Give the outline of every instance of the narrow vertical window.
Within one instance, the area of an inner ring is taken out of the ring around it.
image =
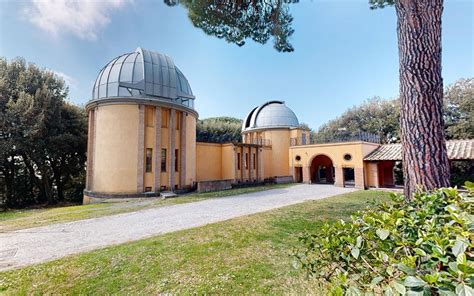
[[[181,112],[176,112],[176,118],[175,116],[176,121],[175,125],[177,130],[181,129],[180,128],[181,118]]]
[[[163,109],[162,110],[161,119],[162,123],[161,121],[161,127],[163,128],[167,128],[168,126],[168,118],[169,110]]]
[[[147,173],[152,172],[152,148],[146,148],[146,160],[145,165],[146,171]]]
[[[256,155],[257,154],[253,153],[253,168],[255,171],[256,167]]]
[[[154,125],[154,107],[148,106],[146,106],[145,113],[145,122],[147,127],[153,127]]]
[[[249,157],[248,153],[245,153],[245,160],[243,161],[245,161],[244,165],[245,169],[248,169],[248,157]]]
[[[179,170],[179,150],[177,149],[175,149],[175,172],[178,172]]]
[[[167,154],[166,156],[167,152],[166,149],[163,148],[161,151],[161,170],[162,172],[166,172],[166,166],[167,158],[166,160]]]
[[[239,171],[241,168],[241,155],[239,152],[237,155],[237,160],[238,158],[237,163],[237,167]]]

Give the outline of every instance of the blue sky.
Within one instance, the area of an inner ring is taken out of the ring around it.
[[[99,71],[106,63],[122,53],[133,51],[138,46],[170,55],[188,79],[196,97],[196,106],[201,118],[220,116],[233,116],[241,118],[254,106],[269,100],[284,100],[295,112],[300,120],[315,128],[339,115],[348,108],[376,95],[386,98],[398,96],[398,60],[395,10],[391,7],[380,10],[370,10],[366,0],[324,1],[302,1],[291,7],[295,32],[291,41],[296,50],[292,53],[277,53],[270,43],[262,46],[249,40],[243,48],[206,35],[199,29],[193,27],[182,7],[168,8],[162,1],[134,0],[91,1],[62,4],[60,0],[2,1],[0,3],[0,56],[10,59],[19,55],[41,67],[51,69],[64,77],[70,86],[70,100],[77,104],[83,104],[89,100],[93,83]],[[445,86],[460,78],[474,77],[474,3],[469,0],[446,0],[443,21],[443,74]]]

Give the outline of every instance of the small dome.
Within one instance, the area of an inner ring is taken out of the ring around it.
[[[92,94],[92,101],[97,101],[115,98],[132,98],[166,100],[170,100],[174,103],[186,106],[190,108],[194,108],[194,97],[190,86],[186,78],[180,70],[174,65],[173,60],[169,57],[160,53],[146,50],[138,47],[134,52],[124,54],[114,59],[105,66],[100,72],[95,82]]]
[[[258,129],[277,128],[297,128],[299,125],[298,119],[293,111],[285,105],[283,101],[270,101],[258,107],[255,107],[246,117],[243,123],[242,130],[243,131]]]

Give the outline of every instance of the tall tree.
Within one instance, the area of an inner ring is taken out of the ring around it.
[[[5,197],[7,206],[14,207],[20,207],[32,203],[54,203],[65,199],[65,191],[77,193],[83,184],[80,177],[84,173],[87,130],[87,122],[84,110],[67,102],[68,89],[65,85],[63,80],[59,78],[50,71],[39,68],[32,64],[27,65],[23,59],[15,59],[9,62],[0,57],[0,170],[4,178]]]
[[[405,175],[405,196],[409,199],[417,188],[428,190],[438,187],[449,186],[449,165],[445,143],[444,124],[442,112],[443,102],[443,84],[441,74],[441,19],[443,8],[443,0],[369,0],[370,8],[380,8],[390,5],[395,5],[397,16],[397,30],[399,50],[400,76],[401,126],[401,138],[403,149],[403,164]],[[288,4],[298,1],[282,0],[242,0],[238,1],[222,0],[164,0],[168,5],[183,4],[188,10],[188,14],[194,25],[202,29],[207,33],[241,45],[247,37],[261,43],[266,43],[271,35],[275,41],[275,48],[280,51],[292,51],[293,49],[288,39],[293,31],[291,24],[292,18],[288,11]]]

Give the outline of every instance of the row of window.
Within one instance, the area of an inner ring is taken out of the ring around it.
[[[249,154],[247,153],[245,153],[244,166],[245,169],[248,169],[249,167]],[[237,167],[239,171],[241,168],[241,153],[238,153],[237,156]],[[253,169],[256,169],[256,155],[257,154],[253,153],[253,161],[252,166],[253,164]]]
[[[150,106],[146,106],[145,111],[145,125],[148,127],[154,127],[155,125],[155,108]],[[168,128],[169,122],[170,110],[168,109],[162,109],[161,112],[161,127],[164,128]],[[177,130],[181,129],[180,128],[181,119],[182,113],[180,112],[176,112],[175,121],[175,125]]]
[[[153,154],[153,149],[151,148],[146,148],[145,163],[145,172],[149,173],[152,172]],[[162,150],[161,148],[161,172],[166,172],[167,170],[166,166],[167,160],[167,149],[163,148]],[[175,156],[174,160],[175,164],[175,172],[179,172],[179,149],[175,149]]]

